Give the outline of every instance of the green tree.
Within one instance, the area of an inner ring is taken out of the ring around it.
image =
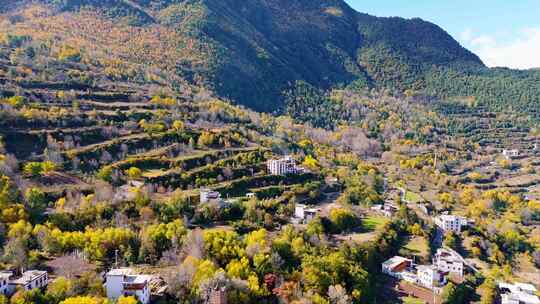
[[[26,207],[30,215],[34,220],[42,216],[45,209],[47,205],[45,193],[41,189],[34,187],[28,189],[25,193]]]

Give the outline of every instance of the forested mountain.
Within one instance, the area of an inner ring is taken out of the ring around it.
[[[284,103],[283,92],[300,80],[325,91],[333,87],[352,84],[357,87],[385,88],[400,94],[407,90],[438,97],[475,96],[480,103],[485,103],[501,109],[512,103],[516,109],[534,108],[538,102],[538,72],[487,69],[478,57],[464,48],[440,27],[420,19],[380,18],[356,12],[341,0],[254,0],[250,1],[224,0],[40,0],[55,8],[49,13],[56,17],[77,16],[94,10],[124,31],[154,31],[159,33],[150,37],[140,36],[137,43],[147,48],[158,47],[157,58],[142,63],[148,65],[161,61],[167,56],[167,74],[182,78],[191,83],[203,84],[221,96],[258,110],[271,111],[281,109]],[[21,17],[20,6],[11,4],[2,9],[9,11],[13,28],[21,28],[31,21]],[[71,37],[80,40],[89,34],[79,30]],[[74,45],[85,52],[85,45]],[[143,60],[135,55],[130,61]],[[27,1],[16,1],[22,6]]]

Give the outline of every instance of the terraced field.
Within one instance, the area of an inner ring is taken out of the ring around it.
[[[14,106],[6,105],[11,112],[0,120],[0,133],[5,143],[6,152],[14,155],[23,166],[35,162],[39,163],[49,161],[56,165],[53,171],[34,176],[27,175],[29,182],[38,186],[51,185],[45,190],[53,200],[71,192],[94,193],[101,178],[115,186],[114,192],[122,192],[122,187],[134,181],[141,182],[150,193],[163,201],[182,190],[186,196],[198,199],[198,188],[207,187],[220,191],[224,197],[242,196],[249,192],[265,197],[280,195],[292,186],[301,184],[318,178],[311,174],[290,177],[272,176],[267,174],[265,162],[274,155],[267,146],[266,136],[254,128],[246,127],[246,118],[225,111],[217,104],[209,99],[196,102],[187,102],[179,98],[173,103],[156,102],[156,95],[150,95],[146,87],[127,82],[122,85],[86,86],[80,83],[39,81],[16,81],[4,78],[3,95],[21,98],[22,103]],[[4,60],[0,65],[4,71],[19,68]]]

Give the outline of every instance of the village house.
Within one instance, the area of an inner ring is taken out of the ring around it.
[[[49,278],[48,277],[48,273],[45,271],[34,270],[24,271],[21,277],[14,279],[9,282],[8,293],[12,293],[19,287],[27,291],[38,288],[43,288],[47,286]]]
[[[320,211],[319,209],[315,208],[308,208],[306,205],[302,204],[296,204],[294,217],[302,223],[308,223],[315,218]]]
[[[412,268],[412,260],[399,256],[395,256],[390,259],[382,263],[382,271],[383,273],[399,279],[400,279],[404,276],[402,274]]]
[[[221,199],[221,195],[219,192],[215,191],[205,188],[201,188],[200,191],[200,203],[206,203],[212,201],[220,200]]]
[[[512,284],[501,282],[498,285],[499,292],[501,296],[501,304],[540,304],[540,298],[536,294],[537,290],[534,286],[530,284],[518,283]]]
[[[502,153],[503,155],[506,159],[510,159],[514,158],[519,157],[519,150],[517,149],[504,149]]]
[[[10,272],[0,272],[0,294],[4,294],[5,296],[8,292],[9,288],[9,281],[12,275],[12,273]]]
[[[452,252],[448,250],[443,248],[439,248],[436,253],[433,259],[433,265],[439,270],[445,272],[449,272],[457,275],[460,277],[463,277],[464,265],[461,257],[457,256]]]
[[[392,217],[399,209],[397,205],[393,203],[386,202],[385,204],[379,205],[375,205],[371,207],[371,211],[372,210],[386,217]]]
[[[302,172],[304,168],[297,166],[295,160],[290,156],[286,156],[279,159],[272,159],[267,161],[267,168],[271,175],[279,175],[296,174]]]
[[[451,231],[458,233],[460,233],[463,226],[467,226],[469,223],[467,218],[459,216],[444,214],[439,216],[434,219],[435,224],[441,229],[446,232]]]
[[[153,277],[150,275],[141,275],[133,274],[132,270],[128,268],[123,268],[119,269],[113,269],[106,274],[106,288],[107,298],[115,302],[120,296],[133,296],[138,299],[139,302],[143,304],[148,304],[150,301],[150,282]]]
[[[433,265],[421,265],[417,267],[418,283],[422,286],[431,289],[435,289],[446,284],[446,280],[445,276],[447,273],[439,270]]]

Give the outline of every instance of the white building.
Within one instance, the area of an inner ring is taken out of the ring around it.
[[[512,284],[501,282],[498,285],[501,296],[501,304],[540,304],[540,300],[538,296],[536,296],[537,289],[533,285],[529,284],[519,283]]]
[[[148,304],[150,301],[150,282],[153,277],[149,275],[139,275],[133,274],[132,270],[127,268],[122,268],[120,269],[113,269],[106,274],[106,290],[108,299],[115,301],[122,296],[134,296],[137,300],[143,304]]]
[[[453,231],[457,233],[460,233],[463,226],[467,226],[468,222],[467,218],[459,216],[444,214],[439,216],[434,219],[436,225],[441,229],[446,232],[449,231]]]
[[[218,200],[221,198],[221,194],[219,192],[215,191],[205,188],[201,188],[200,191],[200,203],[206,203],[210,201],[217,200]]]
[[[246,198],[255,198],[256,196],[256,194],[252,192],[246,194]]]
[[[33,270],[29,270],[24,272],[21,277],[10,281],[9,284],[8,291],[9,293],[14,291],[18,286],[27,291],[38,288],[45,288],[48,284],[48,275],[46,271]]]
[[[381,205],[375,205],[371,207],[371,211],[372,210],[385,216],[386,217],[391,217],[399,210],[397,206],[395,204],[386,202],[388,203],[386,203]]]
[[[306,223],[307,223],[314,219],[320,211],[319,209],[315,208],[309,208],[305,205],[301,204],[296,204],[295,209],[295,218],[300,220],[301,222]]]
[[[408,271],[412,266],[412,260],[399,256],[395,256],[390,259],[382,263],[382,272],[386,274],[400,279],[403,277],[403,273]]]
[[[502,153],[504,157],[506,157],[508,159],[519,157],[519,150],[517,149],[504,149]]]
[[[463,276],[464,266],[463,262],[461,257],[457,256],[452,252],[443,248],[439,248],[436,253],[433,259],[433,265],[440,271],[453,273],[461,277]]]
[[[421,265],[417,267],[418,283],[423,286],[430,289],[434,289],[438,287],[442,286],[446,283],[445,274],[432,265]]]
[[[297,166],[295,161],[291,156],[287,156],[279,159],[272,159],[267,161],[267,168],[269,172],[273,175],[281,175],[294,174],[298,173],[303,170]]]
[[[8,294],[9,288],[9,281],[12,275],[12,273],[10,272],[0,272],[0,294],[4,294],[4,295]]]

